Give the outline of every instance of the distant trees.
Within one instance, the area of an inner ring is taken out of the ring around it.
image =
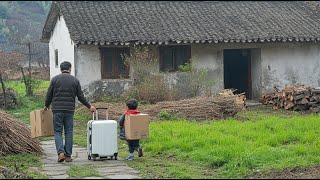
[[[6,39],[5,46],[2,45],[7,51],[16,53],[22,55],[19,58],[14,56],[8,57],[8,53],[4,53],[0,59],[0,83],[5,94],[5,84],[4,82],[6,70],[14,70],[17,72],[21,72],[26,88],[26,93],[29,97],[33,95],[32,86],[32,75],[31,66],[34,65],[41,67],[49,67],[49,58],[48,45],[40,42],[41,32],[46,19],[46,15],[52,2],[18,1],[8,1],[6,2],[0,2],[0,34],[4,35],[1,29],[6,29],[5,37]],[[14,57],[18,59],[11,59]],[[4,21],[1,19],[7,19]]]
[[[4,6],[0,4],[0,19],[6,19],[8,16],[8,9]]]

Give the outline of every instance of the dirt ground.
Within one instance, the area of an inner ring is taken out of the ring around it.
[[[306,168],[288,168],[282,171],[273,171],[266,173],[257,173],[247,178],[252,179],[319,179],[320,177],[320,165],[317,165],[317,166]]]

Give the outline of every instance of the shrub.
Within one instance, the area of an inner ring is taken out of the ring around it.
[[[180,72],[191,72],[192,68],[191,63],[186,63],[184,64],[179,66],[178,69]]]
[[[169,100],[170,96],[169,95],[169,89],[165,82],[163,76],[159,74],[158,70],[157,61],[153,55],[150,49],[145,47],[141,48],[134,48],[132,51],[130,56],[125,56],[125,64],[132,69],[131,76],[134,82],[133,84],[134,86],[127,91],[127,92],[123,94],[124,98],[127,99],[134,98],[140,101],[150,103],[155,103],[160,101]]]
[[[125,64],[131,68],[131,73],[130,75],[133,80],[133,87],[123,94],[123,99],[135,98],[140,101],[150,103],[156,103],[162,101],[166,101],[183,99],[187,98],[194,97],[202,93],[203,94],[210,95],[212,86],[214,82],[210,78],[208,74],[208,70],[204,69],[199,69],[193,68],[191,63],[186,63],[183,65],[179,66],[179,71],[183,73],[178,73],[177,83],[174,85],[170,85],[166,82],[165,78],[165,74],[159,72],[158,67],[159,69],[158,62],[153,55],[152,50],[147,47],[140,47],[132,49],[130,56],[124,56],[125,60]]]
[[[168,112],[164,110],[161,110],[158,115],[159,119],[162,120],[170,120],[177,119],[175,115],[171,114]]]

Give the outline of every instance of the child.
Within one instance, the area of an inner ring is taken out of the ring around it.
[[[125,115],[135,114],[139,114],[140,113],[137,109],[138,105],[138,103],[135,99],[131,99],[126,103],[127,107],[127,108],[126,112],[122,115],[121,115],[119,119],[120,131],[120,139],[125,139],[125,131],[124,127]],[[139,140],[127,140],[129,148],[129,156],[125,159],[128,160],[133,160],[134,158],[134,151],[137,150],[138,152],[138,156],[141,157],[143,156],[142,148],[140,147]]]

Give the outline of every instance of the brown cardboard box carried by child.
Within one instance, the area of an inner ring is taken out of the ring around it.
[[[30,116],[31,134],[32,138],[44,136],[52,136],[54,135],[53,122],[53,114],[51,110],[43,111],[45,110],[36,110],[31,112],[30,111]]]
[[[125,124],[124,122],[125,129],[125,133],[126,139],[131,140],[145,139],[148,138],[149,134],[149,124],[150,116],[147,114],[138,114],[136,115],[126,115],[125,118]]]

